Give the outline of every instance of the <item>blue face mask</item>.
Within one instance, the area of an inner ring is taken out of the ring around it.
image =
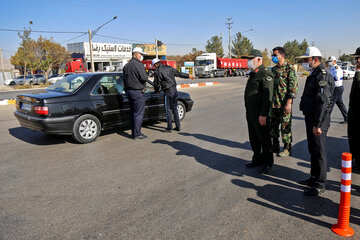
[[[278,57],[274,56],[273,55],[272,60],[275,64],[279,63],[279,61]]]

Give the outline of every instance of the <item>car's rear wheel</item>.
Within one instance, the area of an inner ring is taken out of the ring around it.
[[[179,101],[178,100],[178,104],[177,108],[179,116],[179,120],[181,121],[185,118],[186,112],[186,108],[183,102]]]
[[[89,114],[85,114],[85,115],[80,116],[75,122],[73,126],[73,133],[72,135],[74,139],[78,142],[83,144],[88,143],[95,141],[98,136],[100,135],[101,129],[101,124],[98,118],[94,116]]]

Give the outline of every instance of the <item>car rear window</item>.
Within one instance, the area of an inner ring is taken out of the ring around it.
[[[47,90],[52,91],[68,93],[71,93],[77,90],[87,79],[91,77],[91,75],[79,74],[73,74],[75,75],[70,75],[58,81],[49,87],[48,86]]]

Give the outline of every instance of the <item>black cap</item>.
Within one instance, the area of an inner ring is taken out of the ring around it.
[[[356,57],[360,57],[360,48],[359,46],[356,50],[355,54],[349,54],[349,56]]]
[[[242,58],[251,59],[257,57],[262,57],[262,55],[261,51],[260,51],[256,49],[252,49],[250,53],[250,55],[242,56]]]

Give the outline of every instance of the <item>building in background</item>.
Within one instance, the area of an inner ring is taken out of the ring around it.
[[[131,59],[132,55],[132,44],[125,44],[103,43],[93,43],[93,58],[95,69],[95,71],[109,71],[110,69],[117,70],[121,70],[126,63]],[[81,42],[77,43],[73,43],[67,44],[67,49],[71,54],[73,58],[82,58],[86,68],[90,70],[91,69],[90,50],[88,42]]]
[[[133,48],[138,47],[142,48],[143,51],[149,55],[143,57],[146,60],[151,60],[156,57],[156,48],[155,44],[132,44],[132,46]],[[164,45],[158,46],[158,57],[159,59],[166,60],[166,45],[162,44]]]

